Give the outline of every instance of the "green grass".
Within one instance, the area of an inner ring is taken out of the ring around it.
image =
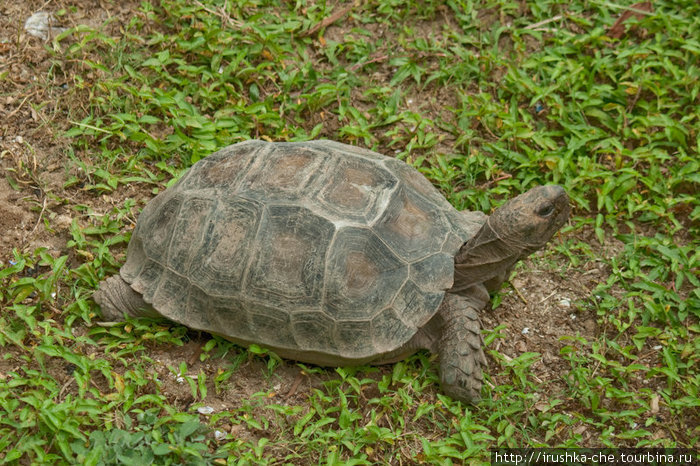
[[[159,464],[294,463],[373,464],[488,462],[488,450],[502,446],[696,446],[700,440],[700,242],[697,230],[700,223],[700,8],[696,1],[654,1],[654,13],[627,21],[626,35],[612,40],[606,31],[632,1],[431,2],[366,1],[334,25],[309,36],[303,34],[334,11],[326,2],[156,0],[135,6],[116,36],[101,28],[77,27],[49,43],[52,65],[45,85],[70,80],[62,101],[66,160],[72,170],[61,201],[74,218],[65,256],[53,257],[43,250],[19,251],[0,271],[0,462],[115,464],[148,457]],[[597,319],[597,337],[567,336],[560,354],[569,364],[558,385],[542,386],[531,366],[543,356],[529,352],[510,360],[496,350],[500,329],[486,334],[492,361],[482,404],[466,407],[438,393],[433,357],[422,353],[388,368],[294,369],[304,381],[304,394],[282,399],[274,393],[284,366],[296,367],[256,347],[248,350],[162,322],[139,320],[109,327],[95,325],[98,309],[90,297],[100,280],[118,271],[141,202],[118,195],[131,185],[148,197],[163,189],[187,167],[219,148],[249,138],[289,141],[324,137],[367,147],[407,161],[424,173],[458,209],[490,210],[511,196],[541,183],[559,183],[569,191],[575,216],[538,265],[566,278],[575,271],[601,266],[606,273],[592,292],[572,303],[572,309]],[[170,380],[155,373],[154,352],[177,348],[195,338],[205,341],[193,372],[191,361],[169,366]],[[208,416],[196,410],[235,391],[252,366],[263,385],[258,392]],[[183,395],[176,397],[163,386],[180,377]],[[116,207],[94,207],[103,195],[114,196]],[[10,178],[29,176],[19,168]]]

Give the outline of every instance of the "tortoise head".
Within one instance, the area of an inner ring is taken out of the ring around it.
[[[477,233],[462,246],[455,257],[454,283],[451,291],[458,293],[469,293],[469,289],[476,284],[484,283],[488,290],[496,290],[507,277],[515,263],[545,245],[554,234],[566,221],[569,215],[569,199],[564,189],[558,186],[551,185],[536,187],[506,203],[492,214]]]
[[[496,234],[513,252],[520,251],[519,258],[523,258],[544,246],[568,219],[570,211],[568,195],[562,187],[554,185],[547,185],[533,188],[509,201],[494,212],[488,219],[488,224]]]

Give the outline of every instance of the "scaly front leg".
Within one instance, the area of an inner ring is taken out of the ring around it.
[[[442,323],[441,339],[438,346],[441,384],[444,392],[454,399],[471,403],[477,403],[480,399],[480,393],[483,382],[482,366],[487,364],[483,349],[483,340],[481,336],[481,327],[478,315],[490,298],[483,285],[476,285],[458,295],[448,292],[439,311]]]

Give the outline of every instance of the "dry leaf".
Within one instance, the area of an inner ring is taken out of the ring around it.
[[[624,22],[633,16],[634,16],[638,19],[644,18],[644,14],[632,10],[637,10],[646,11],[650,13],[654,10],[651,2],[640,2],[631,6],[629,10],[624,11],[615,23],[608,29],[608,36],[612,38],[619,39],[624,35],[625,31]]]

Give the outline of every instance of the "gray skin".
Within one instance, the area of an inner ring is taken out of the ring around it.
[[[255,265],[264,262],[259,256],[278,243],[289,244],[270,256],[276,260],[295,247],[284,230],[269,222],[259,229],[250,244],[259,248],[249,252],[242,285],[230,278],[223,280],[224,288],[241,288],[239,293],[223,291],[235,300],[258,292],[255,298],[234,306],[217,296],[223,292],[194,290],[198,282],[208,286],[213,280],[191,271],[201,263],[208,264],[215,256],[204,257],[208,239],[215,235],[216,213],[206,214],[207,202],[219,202],[223,196],[237,200],[248,187],[258,188],[263,170],[235,168],[236,183],[248,176],[256,182],[233,190],[234,196],[209,189],[213,181],[196,178],[205,168],[192,168],[192,172],[145,208],[129,247],[127,263],[118,275],[103,281],[94,296],[106,320],[122,320],[124,316],[165,317],[193,328],[219,334],[243,346],[256,342],[278,353],[281,357],[325,366],[395,363],[422,348],[438,354],[442,390],[450,397],[467,402],[479,401],[483,378],[481,368],[486,365],[478,313],[487,306],[490,292],[497,291],[508,277],[515,263],[543,247],[569,217],[569,198],[560,186],[538,186],[506,203],[487,217],[480,212],[457,212],[420,175],[384,156],[329,141],[275,145],[276,150],[287,150],[287,155],[323,148],[323,157],[342,151],[341,165],[354,155],[368,160],[369,173],[382,170],[374,165],[389,166],[389,175],[396,175],[404,191],[416,188],[421,192],[413,198],[419,200],[410,208],[423,205],[443,213],[438,222],[448,238],[435,250],[417,251],[434,258],[453,257],[450,263],[411,258],[393,263],[387,273],[419,274],[415,281],[421,288],[412,294],[405,287],[391,291],[390,280],[369,285],[361,283],[364,277],[343,277],[345,284],[359,282],[370,291],[356,296],[357,302],[347,299],[347,289],[339,289],[337,297],[333,283],[339,278],[331,276],[337,261],[349,261],[352,254],[360,254],[350,246],[359,236],[339,235],[338,231],[360,230],[357,227],[348,227],[342,211],[335,220],[335,234],[317,245],[322,248],[331,243],[340,253],[334,257],[330,245],[319,268],[326,274],[320,283],[324,292],[322,306],[339,302],[338,314],[354,312],[352,319],[337,319],[331,323],[332,332],[322,327],[321,314],[330,312],[324,308],[316,313],[312,305],[292,307],[297,297],[279,297],[287,283],[273,282],[265,286],[268,275],[255,275]],[[266,209],[276,208],[286,215],[281,217],[294,230],[306,228],[285,210],[296,194],[289,194],[282,202],[274,188],[263,193]],[[394,245],[394,250],[406,246],[381,231],[381,219],[389,217],[381,211],[396,198],[393,192],[380,207],[371,229],[383,244]],[[300,267],[293,254],[275,262],[275,270],[264,269],[273,277],[303,267],[304,274],[313,265],[307,257]],[[242,143],[230,147],[246,156],[263,146],[262,152],[255,154],[254,161],[272,157],[265,142]],[[163,239],[157,241],[161,226],[158,219],[167,217],[175,203],[179,212]],[[394,308],[373,307],[363,301],[371,292]],[[314,190],[306,185],[297,189],[301,196],[298,205],[311,205],[307,193]],[[184,243],[190,255],[185,267],[177,235],[187,235]],[[210,156],[212,163],[231,163],[231,156]],[[295,331],[292,344],[277,335]],[[407,324],[391,325],[396,312]],[[339,183],[336,179],[318,181],[320,187]],[[169,252],[151,251],[164,241]],[[262,316],[275,325],[254,325]],[[272,243],[262,246],[265,235],[274,233]],[[186,202],[199,202],[192,211],[186,211]],[[318,212],[318,205],[301,217],[308,218]],[[370,277],[376,262],[364,268]],[[373,253],[384,261],[389,252]],[[253,333],[237,330],[250,324]],[[311,316],[294,324],[294,319],[301,315]],[[194,226],[183,221],[193,218],[199,222]],[[200,220],[210,218],[208,231]],[[262,291],[243,287],[269,286]],[[220,167],[210,172],[223,177]],[[324,164],[332,165],[336,159],[324,159]],[[416,234],[430,225],[419,225]],[[379,336],[373,331],[390,329]],[[398,235],[408,227],[401,223]],[[244,266],[234,264],[233,273]],[[433,309],[427,303],[431,298],[435,304]],[[330,218],[334,213],[318,214]],[[196,231],[204,239],[196,240]]]

